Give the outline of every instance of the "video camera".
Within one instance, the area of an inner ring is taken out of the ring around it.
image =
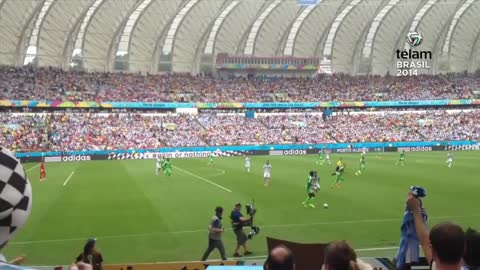
[[[245,205],[247,214],[251,217],[249,224],[248,224],[251,228],[250,232],[248,232],[247,236],[249,240],[251,239],[260,232],[260,228],[258,226],[254,226],[253,223],[253,218],[256,213],[257,209],[255,207],[253,203],[251,205],[249,204]]]
[[[255,215],[257,210],[253,204],[248,204],[245,206],[246,210],[246,211],[249,216],[253,216]]]

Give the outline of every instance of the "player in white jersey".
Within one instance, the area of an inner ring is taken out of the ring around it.
[[[454,153],[450,152],[447,154],[447,159],[446,163],[447,163],[449,168],[451,168],[451,167],[453,163],[453,157],[454,159],[453,154]]]
[[[330,155],[330,151],[327,150],[325,153],[325,161],[329,163],[327,164],[331,164]]]
[[[247,172],[250,172],[251,162],[251,158],[247,156],[245,159],[245,168]]]
[[[268,187],[269,185],[271,174],[271,170],[272,166],[268,160],[267,161],[263,166],[264,172],[264,183],[265,187]]]
[[[162,157],[157,157],[156,162],[156,175],[159,175],[159,173],[163,168],[164,161]]]

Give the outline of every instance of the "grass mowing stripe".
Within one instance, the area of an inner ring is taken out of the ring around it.
[[[63,186],[66,186],[68,183],[70,179],[71,179],[75,172],[75,171],[76,170],[72,171],[68,178],[66,180],[63,184]]]
[[[260,225],[260,227],[265,228],[272,228],[293,227],[306,226],[329,225],[351,224],[362,223],[386,223],[396,221],[400,222],[400,218],[393,218],[389,219],[380,219],[358,220],[327,222],[310,223],[288,224],[266,225]],[[133,234],[102,236],[95,238],[102,239],[107,239],[124,238],[137,237],[158,235],[165,234],[174,234],[197,233],[202,232],[203,234],[206,230],[204,229],[200,229],[196,230],[185,230],[181,231],[159,232],[155,233]],[[30,241],[14,242],[10,242],[10,245],[35,244],[36,243],[64,242],[73,241],[83,241],[89,237],[83,237],[81,238],[55,239],[47,240]],[[464,218],[469,218],[480,217],[480,215],[466,215],[464,216],[447,216],[429,217],[429,219],[441,219]],[[231,228],[225,228],[226,232],[232,230]],[[368,251],[367,249],[362,251]]]
[[[224,187],[211,181],[207,179],[192,173],[188,171],[182,169],[176,166],[172,166],[175,168],[187,174],[196,178],[204,181],[222,189],[228,192],[232,192],[231,190]]]

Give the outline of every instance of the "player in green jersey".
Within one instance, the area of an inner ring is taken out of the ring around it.
[[[365,153],[364,155],[362,152],[360,161],[359,166],[359,170],[354,174],[359,175],[363,174],[364,171],[366,167],[366,163],[367,165],[365,158]]]
[[[318,164],[323,165],[324,161],[324,153],[323,149],[321,150],[319,150],[318,155],[316,160],[316,164],[318,165],[320,165]]]
[[[159,175],[160,171],[161,171],[163,170],[164,162],[164,161],[163,157],[157,157],[156,162],[156,175]]]
[[[214,164],[213,165],[214,161],[214,157],[213,153],[210,153],[208,157],[208,161],[207,166],[213,166]]]
[[[395,163],[398,167],[398,165],[404,166],[405,164],[404,165],[405,157],[405,152],[403,149],[401,153],[400,152],[400,157],[398,161]]]
[[[312,202],[320,188],[320,180],[317,172],[315,171],[310,171],[306,187],[307,193],[307,197],[302,203],[305,207],[309,206],[307,207],[315,208],[315,206]]]
[[[171,161],[168,157],[163,164],[163,169],[164,173],[166,176],[170,176],[172,173],[172,166]]]

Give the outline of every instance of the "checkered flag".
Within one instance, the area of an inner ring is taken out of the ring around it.
[[[0,147],[0,249],[4,247],[8,242],[18,231],[25,223],[30,213],[32,205],[32,193],[31,186],[27,178],[22,165],[19,160],[16,159],[9,150],[1,146]]]

